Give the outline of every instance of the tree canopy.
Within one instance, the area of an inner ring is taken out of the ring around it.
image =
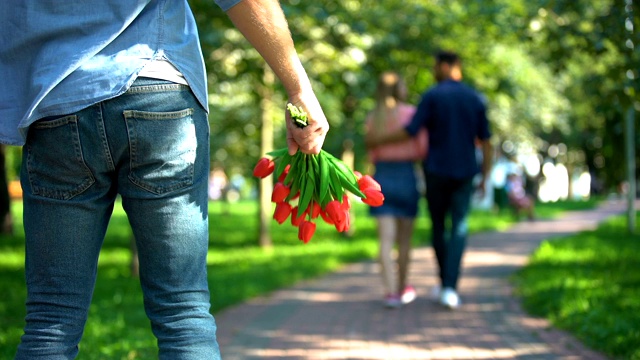
[[[291,0],[282,2],[298,51],[332,127],[324,148],[338,156],[345,140],[354,141],[357,165],[366,161],[362,139],[364,119],[373,106],[373,94],[378,75],[385,70],[396,70],[404,76],[409,88],[410,102],[417,103],[421,93],[435,82],[431,74],[434,52],[440,48],[458,52],[463,60],[464,80],[484,94],[488,101],[490,119],[496,145],[507,140],[521,147],[544,151],[550,143],[563,143],[577,155],[564,161],[580,161],[612,185],[624,179],[622,120],[624,112],[631,106],[640,109],[638,73],[640,58],[637,9],[633,9],[632,1],[594,0],[449,0],[309,1]],[[190,0],[197,18],[209,79],[212,132],[212,158],[216,161],[240,164],[248,170],[260,155],[261,111],[271,111],[276,125],[275,147],[284,146],[283,104],[286,100],[284,91],[278,87],[269,100],[277,105],[265,110],[259,104],[263,97],[265,67],[264,62],[235,29],[222,11],[205,0]]]

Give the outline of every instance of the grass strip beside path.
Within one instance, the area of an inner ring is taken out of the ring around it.
[[[534,315],[546,318],[556,327],[570,332],[588,346],[615,358],[628,359],[640,359],[640,236],[628,234],[625,216],[615,216],[593,231],[588,231],[564,238],[545,241],[532,256],[529,264],[514,275],[517,294],[521,296],[525,309]],[[636,223],[640,223],[640,211],[636,217]]]

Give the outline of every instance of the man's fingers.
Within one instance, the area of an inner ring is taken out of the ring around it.
[[[291,100],[291,103],[305,110],[308,116],[308,125],[303,128],[298,127],[294,125],[289,111],[286,112],[287,142],[289,153],[294,155],[297,150],[307,154],[316,154],[320,153],[323,144],[327,133],[329,129],[329,125],[320,107],[315,98],[310,98],[311,101],[303,101],[301,98],[296,101]]]
[[[326,134],[322,128],[318,127],[315,131],[309,132],[294,132],[294,138],[299,147],[302,152],[309,154],[317,154],[319,153],[325,138]]]
[[[293,139],[291,138],[287,138],[287,143],[288,151],[289,155],[296,155],[294,154],[298,151],[299,147],[298,143]]]

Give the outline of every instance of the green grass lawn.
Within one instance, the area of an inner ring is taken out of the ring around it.
[[[321,223],[311,243],[305,245],[298,241],[296,229],[286,223],[282,225],[272,222],[273,248],[266,250],[257,246],[258,223],[257,218],[257,205],[253,202],[241,202],[229,207],[220,202],[212,202],[210,208],[210,224],[209,279],[212,296],[212,310],[214,314],[229,306],[288,285],[329,272],[346,263],[374,258],[378,249],[374,219],[368,216],[366,206],[355,202],[354,236],[348,238],[336,232],[334,228]],[[118,204],[111,220],[100,258],[97,284],[84,336],[80,346],[80,359],[157,359],[155,341],[142,306],[142,296],[138,280],[130,275],[131,254],[129,247],[131,232],[124,212]],[[0,359],[12,358],[19,340],[24,322],[24,301],[26,294],[24,283],[24,235],[21,229],[21,203],[13,203],[16,231],[13,237],[0,237],[0,285],[3,290],[0,295]],[[470,218],[469,227],[471,232],[505,229],[516,220],[508,210],[498,213],[475,211]],[[537,212],[540,217],[553,217],[564,211],[593,207],[596,201],[574,202],[538,205]],[[414,246],[428,246],[429,222],[422,202],[414,238]]]
[[[514,279],[518,293],[522,298],[526,310],[535,315],[549,319],[556,327],[569,331],[590,347],[601,351],[615,358],[626,359],[640,359],[640,236],[627,233],[626,217],[620,216],[611,219],[594,231],[585,232],[568,237],[544,242],[531,258],[529,265],[519,271]],[[640,213],[637,213],[636,223],[640,223]]]

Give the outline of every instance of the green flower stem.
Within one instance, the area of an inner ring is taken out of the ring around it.
[[[342,201],[346,190],[362,198],[366,197],[359,189],[356,176],[351,169],[339,159],[323,150],[317,155],[305,154],[299,151],[292,156],[288,154],[287,148],[282,148],[268,153],[276,163],[275,175],[278,179],[289,164],[289,171],[282,182],[292,190],[285,201],[289,201],[300,192],[298,203],[298,214],[304,214],[316,201],[323,209],[330,201],[335,200]],[[286,105],[296,126],[303,128],[308,125],[308,118],[306,113],[301,109],[290,103]]]

